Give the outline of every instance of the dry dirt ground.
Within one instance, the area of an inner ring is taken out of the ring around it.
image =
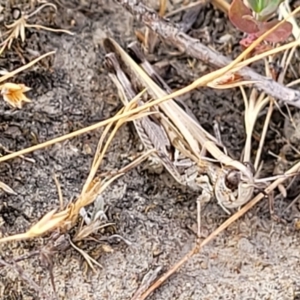
[[[16,151],[87,126],[112,116],[121,107],[115,87],[111,83],[103,66],[104,53],[99,43],[105,34],[112,36],[123,46],[135,39],[134,30],[141,27],[124,9],[109,1],[61,1],[56,2],[58,9],[57,14],[47,8],[30,21],[50,26],[69,29],[77,34],[73,36],[30,30],[24,43],[16,43],[0,60],[1,68],[11,70],[32,59],[34,51],[41,54],[56,49],[56,55],[15,77],[13,81],[24,83],[33,89],[29,94],[33,101],[20,110],[14,110],[2,101],[0,109],[0,140],[2,155],[6,154],[5,149]],[[109,222],[115,222],[114,229],[108,229],[102,234],[102,242],[86,241],[76,245],[84,249],[102,265],[95,273],[88,271],[81,255],[71,247],[52,256],[54,280],[59,299],[130,299],[139,286],[145,274],[159,267],[166,271],[193,247],[196,239],[194,230],[196,223],[196,195],[177,186],[165,171],[158,176],[142,169],[144,165],[126,174],[109,187],[103,196]],[[186,264],[149,298],[153,300],[170,299],[300,299],[300,265],[299,254],[300,234],[294,225],[300,216],[298,201],[289,206],[299,189],[290,190],[286,199],[276,198],[275,211],[287,224],[278,223],[271,219],[267,200],[263,200],[241,219],[232,225]],[[62,188],[65,203],[77,197],[87,176],[101,131],[97,130],[25,156],[35,161],[18,158],[0,164],[1,180],[16,190],[16,196],[0,192],[0,228],[2,235],[24,232],[45,214],[59,205],[53,174],[57,176]],[[243,104],[239,91],[213,91],[209,89],[202,89],[189,95],[187,102],[206,129],[211,131],[213,120],[219,121],[223,140],[234,158],[239,158],[244,143]],[[207,44],[211,43],[223,53],[234,57],[240,50],[237,40],[239,35],[222,14],[208,5],[201,14],[191,34]],[[152,56],[152,61],[170,61],[172,76],[165,77],[173,88],[179,88],[210,70],[200,62],[194,62],[193,69],[185,55],[175,56],[167,45],[161,44]],[[120,130],[105,158],[102,170],[121,167],[128,163],[127,157],[136,153],[140,148],[140,143],[132,126],[127,125]],[[31,284],[17,274],[13,268],[0,266],[0,299],[41,299]],[[46,294],[45,299],[55,299],[48,270],[36,256],[17,263],[26,273]],[[265,172],[270,175],[275,159],[266,152],[270,150],[277,154],[282,146],[283,122],[281,115],[275,113],[267,139],[267,145],[264,152]],[[46,238],[10,243],[0,245],[0,258],[7,261],[39,248],[48,242]],[[228,218],[227,214],[213,201],[202,210],[202,229],[204,234],[209,234]],[[5,23],[8,17],[9,1],[2,1],[5,11]],[[127,245],[121,238],[110,237],[114,232],[132,243]],[[219,40],[226,34],[232,36],[226,44]],[[24,10],[29,1],[16,1]],[[180,6],[179,1],[173,1],[172,9]],[[299,77],[299,64],[294,66]],[[258,124],[257,133],[261,127],[262,119]]]

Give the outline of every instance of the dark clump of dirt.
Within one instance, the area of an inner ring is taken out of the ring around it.
[[[110,1],[60,1],[53,1],[57,6],[57,11],[47,7],[28,22],[74,31],[74,36],[41,30],[27,29],[25,42],[15,41],[11,49],[6,51],[0,59],[1,69],[12,70],[33,59],[36,53],[41,54],[54,49],[55,54],[13,78],[14,82],[23,83],[32,88],[28,95],[33,101],[17,111],[1,101],[0,145],[2,155],[34,145],[90,125],[114,115],[121,106],[116,88],[110,80],[104,67],[104,52],[101,47],[101,40],[106,35],[112,36],[123,46],[136,39],[134,31],[141,26],[121,7]],[[144,170],[142,165],[121,177],[106,190],[103,196],[108,221],[114,223],[114,228],[103,233],[103,238],[96,242],[92,240],[76,244],[97,260],[103,266],[94,273],[88,270],[83,258],[74,248],[70,247],[51,256],[56,293],[59,299],[129,299],[139,287],[146,273],[161,267],[161,272],[167,270],[191,249],[196,241],[195,231],[197,220],[196,195],[178,186],[167,172],[157,175]],[[298,202],[290,204],[298,190],[296,186],[286,199],[275,198],[275,212],[285,219],[286,225],[271,220],[267,198],[262,201],[243,217],[218,236],[198,254],[194,256],[168,281],[148,299],[295,299],[300,290],[299,240],[300,236],[294,225],[300,216]],[[88,174],[101,131],[96,130],[67,141],[0,164],[1,180],[12,188],[18,195],[9,195],[0,190],[0,231],[2,236],[24,232],[48,212],[59,206],[57,189],[53,177],[54,173],[60,183],[65,204],[77,197]],[[233,158],[239,159],[245,140],[243,120],[244,106],[239,89],[215,90],[206,88],[193,91],[185,100],[204,128],[213,134],[213,122],[218,121],[223,141]],[[39,254],[17,263],[26,273],[25,279],[13,267],[0,265],[0,299],[41,299],[28,277],[43,290],[46,300],[55,297],[48,264],[44,265]],[[240,36],[221,12],[207,5],[189,34],[228,56],[235,57],[240,51],[238,40]],[[184,86],[212,69],[199,61],[192,62],[190,58],[161,43],[149,57],[151,63],[168,62],[167,71],[161,70],[163,76],[174,89]],[[121,167],[140,149],[140,143],[132,126],[128,124],[119,131],[104,159],[103,171]],[[264,152],[265,172],[272,175],[275,159],[267,154],[268,150],[278,154],[283,145],[284,121],[275,115]],[[49,237],[26,241],[0,244],[0,259],[8,261],[46,246]],[[213,200],[202,211],[203,233],[210,233],[229,217]],[[9,1],[22,10],[30,10],[30,4],[37,5],[36,1]],[[4,19],[8,23],[11,5],[2,0]],[[181,5],[181,1],[172,1],[174,10]],[[148,5],[156,6],[159,1],[149,1]],[[182,14],[172,20],[180,22]],[[259,120],[258,131],[264,120]]]

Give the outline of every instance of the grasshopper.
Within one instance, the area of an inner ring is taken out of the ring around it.
[[[149,116],[134,121],[135,127],[146,149],[156,149],[155,156],[170,173],[177,182],[201,193],[198,199],[198,203],[208,202],[213,196],[222,208],[228,213],[228,209],[238,208],[250,200],[253,194],[254,186],[253,170],[248,163],[242,163],[232,159],[227,155],[223,146],[219,141],[203,129],[181,99],[171,99],[150,108],[153,113]],[[171,90],[161,77],[157,74],[151,65],[145,58],[141,50],[134,44],[129,47],[129,54],[119,46],[117,42],[110,38],[104,38],[103,45],[106,52],[106,65],[112,80],[116,85],[123,103],[126,104],[142,90],[146,88],[148,98],[140,99],[138,105],[142,105],[147,101],[164,97],[172,92]],[[208,154],[212,157],[208,159]]]

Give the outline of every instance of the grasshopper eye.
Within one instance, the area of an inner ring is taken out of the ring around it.
[[[225,182],[227,187],[232,190],[237,189],[239,185],[243,179],[241,172],[237,170],[230,170],[226,176],[226,180]],[[255,171],[253,164],[250,162],[243,162],[243,163],[254,175]]]
[[[240,172],[236,170],[232,170],[227,174],[226,179],[226,181],[225,182],[227,187],[233,190],[234,189],[238,188],[239,182],[240,184],[241,177]]]

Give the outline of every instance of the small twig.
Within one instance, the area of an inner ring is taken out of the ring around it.
[[[20,261],[28,259],[34,256],[38,256],[40,253],[40,251],[38,250],[33,251],[28,253],[26,253],[13,259],[14,262],[17,263],[15,262],[20,262]]]
[[[21,158],[28,162],[35,163],[35,160],[31,158],[27,158],[27,157],[21,155],[20,158]],[[4,146],[0,144],[0,148],[2,148],[5,152],[10,154],[15,152],[10,150]]]
[[[3,82],[8,79],[25,70],[29,68],[35,64],[42,59],[50,55],[55,54],[55,51],[51,51],[44,54],[33,60],[27,64],[16,69],[0,77],[0,83]]]
[[[167,8],[167,0],[159,0],[160,4],[159,14],[160,16],[164,16]]]
[[[53,174],[53,178],[55,182],[57,189],[59,199],[60,207],[61,212],[64,209],[63,198],[61,187],[56,175],[57,174]]]
[[[155,32],[162,38],[175,47],[184,50],[187,54],[208,64],[218,68],[229,65],[232,61],[228,58],[215,51],[214,51],[202,44],[199,40],[191,38],[174,25],[164,19],[159,17],[157,13],[136,0],[114,0],[128,10],[132,14]],[[264,92],[273,98],[281,100],[295,106],[300,107],[300,91],[294,90],[286,87],[269,78],[267,78],[255,72],[250,67],[245,67],[235,72],[245,80],[252,81],[254,86],[259,90]],[[299,8],[294,11],[294,13],[300,10]]]
[[[39,7],[34,11],[25,17],[28,19],[32,17],[38,13],[43,9],[48,6],[52,6],[50,7],[54,8],[55,11],[57,11],[57,9],[55,5],[51,3],[48,3],[48,2],[44,4]]]
[[[294,198],[288,206],[284,209],[282,213],[283,213],[289,210],[294,204],[300,200],[300,194]]]
[[[147,272],[145,276],[144,276],[141,284],[137,291],[135,293],[131,300],[138,300],[140,296],[143,292],[147,290],[147,289],[150,285],[158,276],[162,268],[161,265],[154,270],[151,270]]]
[[[203,0],[199,0],[201,1],[198,1],[191,3],[188,5],[179,7],[179,8],[172,11],[166,14],[166,18],[167,16],[168,18],[177,14],[183,11],[192,9],[200,5],[203,6],[201,5],[206,5],[208,1]]]
[[[254,166],[255,170],[257,170],[260,162],[261,155],[263,150],[263,146],[265,141],[265,139],[270,121],[274,107],[274,101],[275,100],[271,99],[270,103],[266,117],[264,124],[263,131],[262,131],[258,149],[256,154]]]
[[[115,117],[110,118],[98,123],[89,126],[70,133],[50,140],[40,144],[20,150],[4,156],[0,158],[0,163],[11,159],[17,157],[48,147],[52,145],[66,140],[80,135],[90,131],[95,130],[104,126],[114,121],[116,121],[128,116],[129,117],[136,116],[134,115],[138,113],[142,113],[138,116],[136,118],[145,116],[150,114],[150,113],[142,111],[162,101],[163,100],[159,100],[148,104],[142,107],[140,106],[130,111],[124,112],[123,114],[114,116]]]
[[[158,288],[172,275],[179,270],[180,267],[191,258],[194,254],[198,253],[201,249],[211,241],[218,235],[227,228],[238,219],[242,216],[254,206],[262,199],[265,197],[265,194],[269,194],[272,191],[280,184],[284,182],[289,176],[286,176],[279,178],[268,186],[264,191],[264,193],[260,193],[256,196],[248,203],[242,208],[228,219],[220,226],[205,239],[201,243],[198,241],[192,250],[188,253],[169,270],[150,286],[149,289],[138,298],[135,300],[144,300]],[[284,175],[288,175],[296,173],[300,167],[300,162],[299,162],[287,171]]]
[[[26,273],[20,266],[15,263],[10,264],[5,261],[1,259],[0,260],[0,265],[6,266],[7,267],[13,270],[24,280],[29,284],[31,288],[32,288],[40,295],[42,294],[42,290],[41,287],[36,284]]]

